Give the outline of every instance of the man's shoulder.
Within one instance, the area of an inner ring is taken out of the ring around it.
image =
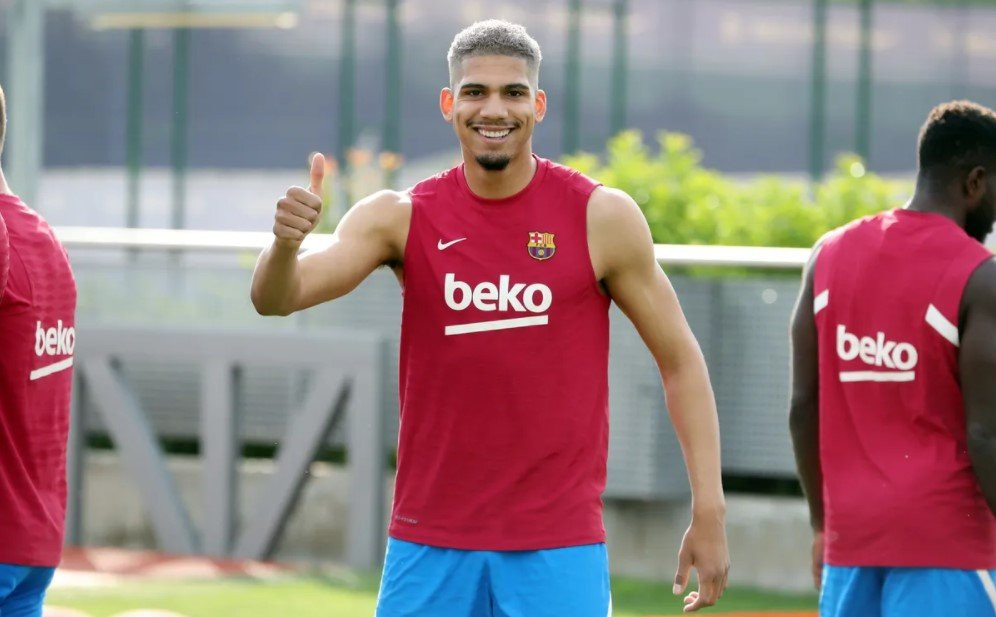
[[[613,225],[636,221],[645,220],[644,215],[635,201],[628,193],[619,189],[603,185],[599,185],[591,192],[588,203],[588,217],[591,224],[600,225]]]
[[[448,169],[439,172],[423,179],[404,191],[411,197],[421,198],[433,194],[454,180],[454,174],[458,173],[461,169],[461,165],[457,165]]]
[[[386,189],[376,192],[357,202],[353,207],[351,211],[354,217],[369,220],[377,227],[387,227],[402,223],[406,224],[411,215],[412,201],[410,190],[395,190]]]
[[[540,164],[546,166],[548,178],[565,184],[571,189],[585,196],[590,196],[597,189],[603,185],[600,182],[590,177],[578,170],[568,166],[560,164],[550,160],[536,157]]]
[[[991,256],[980,263],[971,274],[965,287],[963,296],[965,307],[978,307],[996,313],[996,256]]]

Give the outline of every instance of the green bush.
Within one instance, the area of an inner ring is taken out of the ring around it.
[[[817,184],[774,176],[763,176],[747,181],[739,181],[701,166],[702,156],[688,135],[660,132],[656,151],[652,152],[638,131],[626,131],[609,140],[604,164],[598,156],[587,153],[566,157],[565,163],[608,185],[625,191],[634,198],[644,212],[656,243],[809,247],[825,232],[856,218],[901,205],[913,191],[909,182],[887,180],[867,171],[859,157],[845,154],[838,158],[831,174]]]

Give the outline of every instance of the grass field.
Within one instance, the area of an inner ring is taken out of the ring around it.
[[[201,582],[126,582],[116,586],[89,588],[56,588],[49,592],[47,604],[83,610],[94,617],[107,617],[118,612],[140,608],[154,608],[175,611],[190,617],[215,617],[219,615],[237,615],[241,617],[271,617],[278,614],[299,617],[367,617],[373,614],[376,596],[376,582],[371,580],[349,583],[335,579],[312,577],[286,579],[264,582],[236,580]],[[669,586],[617,578],[613,582],[614,617],[681,614],[681,600],[671,595]],[[705,612],[713,614],[740,611],[770,610],[775,611],[816,610],[816,595],[771,594],[742,588],[728,589],[719,606]]]

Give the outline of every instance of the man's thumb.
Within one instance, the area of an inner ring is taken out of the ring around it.
[[[325,159],[322,153],[316,152],[312,158],[311,163],[309,191],[320,196],[322,195],[323,181],[325,173]]]

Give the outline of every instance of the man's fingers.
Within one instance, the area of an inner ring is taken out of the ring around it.
[[[283,197],[278,202],[278,212],[284,212],[307,220],[315,223],[319,219],[320,212],[309,206],[301,203],[294,199],[289,197]]]
[[[683,609],[683,612],[694,612],[700,609],[714,605],[715,601],[714,599],[710,600],[702,588],[699,592],[691,592],[686,599],[686,603]]]
[[[686,597],[685,604],[682,611],[686,613],[694,612],[707,605],[703,604],[701,595],[695,592],[693,592]]]
[[[276,238],[296,243],[302,242],[306,234],[299,230],[282,224],[278,221],[275,221],[273,228],[273,232]]]
[[[714,605],[718,599],[721,580],[721,574],[720,576],[706,577],[700,578],[699,585],[699,602],[706,606]]]
[[[713,572],[708,572],[699,571],[699,589],[688,594],[685,599],[685,603],[684,612],[693,612],[703,608],[715,605],[719,599],[726,585],[727,571],[725,569]]]
[[[295,186],[288,189],[286,193],[286,197],[302,204],[319,212],[322,206],[322,200],[320,196],[310,191],[304,189],[300,187]]]
[[[325,172],[325,159],[322,153],[316,152],[312,158],[311,164],[309,192],[321,196],[322,190]]]
[[[673,595],[679,595],[684,592],[688,582],[691,564],[691,559],[685,554],[685,550],[679,553],[679,564],[674,578],[673,591]]]
[[[294,229],[306,234],[313,230],[314,223],[304,218],[283,212],[278,212],[275,217],[275,220],[278,225]]]

